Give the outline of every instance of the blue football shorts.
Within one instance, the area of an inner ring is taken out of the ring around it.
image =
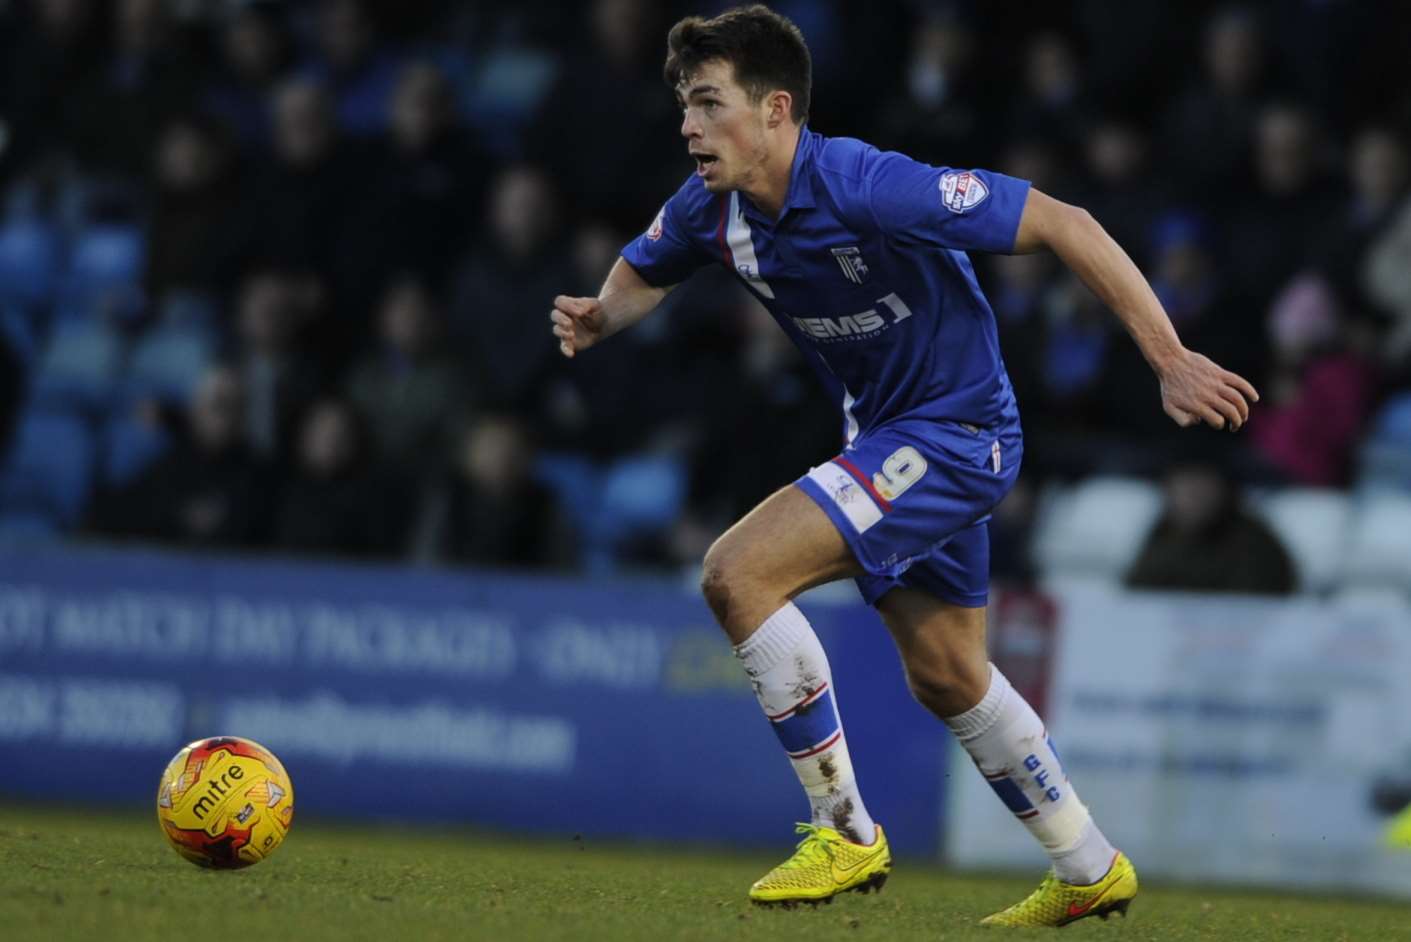
[[[903,586],[920,589],[953,604],[977,608],[987,604],[989,581],[988,522],[993,509],[1014,484],[1022,457],[1022,434],[1017,424],[994,430],[934,420],[900,420],[863,433],[837,457],[809,471],[795,483],[826,512],[866,573],[855,580],[866,603],[873,606],[890,589]]]

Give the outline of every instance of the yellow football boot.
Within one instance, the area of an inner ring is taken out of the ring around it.
[[[1398,848],[1411,849],[1411,806],[1409,806],[1393,818],[1385,833],[1385,841],[1389,846]]]
[[[868,892],[881,889],[891,869],[891,857],[885,834],[879,824],[876,829],[876,837],[871,845],[860,845],[847,841],[836,829],[799,822],[794,830],[804,836],[793,855],[753,884],[748,896],[755,904],[792,906],[801,903],[830,902],[835,895],[849,891]]]
[[[1074,885],[1060,882],[1051,870],[1038,889],[1023,901],[981,920],[981,925],[1000,927],[1061,927],[1083,918],[1099,916],[1105,920],[1114,910],[1124,915],[1138,890],[1138,880],[1130,860],[1118,851],[1106,875],[1094,884]]]

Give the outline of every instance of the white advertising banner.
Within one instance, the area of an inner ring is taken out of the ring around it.
[[[1386,840],[1397,805],[1411,801],[1411,606],[1395,600],[1352,604],[1139,593],[1077,587],[1055,591],[1056,627],[1043,713],[1067,774],[1107,835],[1131,857],[1143,875],[1192,881],[1337,887],[1411,896],[1411,848],[1395,848]],[[952,864],[979,867],[1044,866],[1043,853],[957,748],[950,779],[946,848]]]

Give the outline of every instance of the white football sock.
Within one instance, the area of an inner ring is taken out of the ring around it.
[[[1108,872],[1116,851],[1095,824],[1066,775],[1039,716],[992,664],[990,686],[980,703],[964,713],[945,720],[1001,800],[1020,819],[1051,857],[1058,880],[1082,886],[1096,882]]]
[[[734,650],[749,676],[758,700],[785,749],[811,803],[813,823],[834,828],[850,841],[871,845],[877,832],[860,796],[836,704],[830,669],[824,650],[804,615],[793,603],[786,603]]]

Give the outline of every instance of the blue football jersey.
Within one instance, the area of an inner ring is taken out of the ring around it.
[[[621,255],[650,285],[675,285],[703,265],[724,264],[760,300],[814,366],[844,412],[845,440],[898,419],[931,419],[989,428],[1018,427],[1017,407],[1000,352],[994,315],[978,284],[966,251],[1009,252],[1013,246],[1030,184],[995,172],[934,167],[850,138],[829,138],[802,127],[784,207],[778,219],[769,218],[740,193],[711,194],[695,174],[667,201],[647,231],[626,246]]]

